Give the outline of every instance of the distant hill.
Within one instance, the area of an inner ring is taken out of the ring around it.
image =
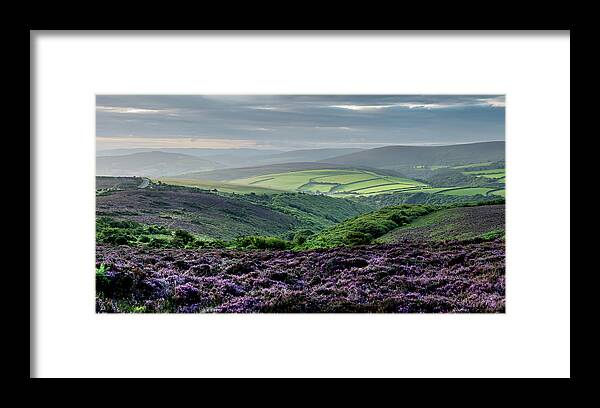
[[[183,173],[197,171],[210,170],[221,167],[221,164],[210,160],[183,154],[153,151],[151,152],[142,152],[124,155],[114,156],[100,156],[96,158],[96,175],[115,176],[146,176],[150,177],[179,175]]]
[[[97,156],[110,156],[127,155],[136,153],[151,152],[178,153],[198,157],[213,159],[218,156],[227,157],[234,157],[243,158],[268,156],[279,153],[284,153],[280,150],[271,150],[257,149],[241,148],[237,149],[211,148],[123,148],[119,149],[107,149],[97,151]]]
[[[182,154],[201,158],[219,163],[221,168],[228,167],[244,167],[293,162],[311,162],[323,160],[328,158],[361,151],[364,149],[352,148],[301,149],[289,151],[241,148],[242,149],[213,149],[191,148],[163,148],[157,149],[136,148],[132,149],[116,149],[102,150],[97,152],[97,157],[112,156],[122,156],[140,153],[157,152]]]
[[[327,159],[327,162],[352,166],[366,166],[378,168],[399,169],[405,166],[426,165],[456,165],[469,163],[502,161],[505,157],[505,142],[501,141],[450,145],[442,146],[387,146],[339,156]]]
[[[365,149],[353,148],[327,148],[323,149],[304,149],[272,154],[262,157],[257,157],[254,159],[254,163],[249,163],[249,165],[262,165],[282,163],[301,162],[306,162],[325,161],[329,158],[347,154],[356,153],[364,150]]]

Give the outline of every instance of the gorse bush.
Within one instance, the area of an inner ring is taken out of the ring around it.
[[[184,230],[176,230],[173,234],[173,238],[171,241],[172,246],[179,248],[190,248],[197,247],[196,240],[194,236],[190,233]]]
[[[116,245],[122,245],[137,246],[141,243],[151,243],[155,237],[171,235],[171,231],[165,227],[157,226],[149,226],[137,223],[132,221],[118,220],[106,217],[101,217],[96,220],[96,242],[105,243]],[[162,246],[153,246],[156,247],[164,247]]]
[[[261,250],[272,249],[282,250],[289,249],[293,246],[291,243],[282,239],[274,237],[258,236],[246,236],[235,239],[230,242],[230,247],[241,249],[257,249]]]
[[[141,246],[146,246],[152,248],[195,248],[201,245],[195,236],[184,230],[172,230],[163,226],[153,225],[146,225],[131,221],[117,220],[106,217],[99,217],[96,222],[96,242],[116,245]]]
[[[308,229],[300,229],[302,230],[295,231],[292,238],[292,243],[295,245],[301,245],[305,243],[310,236],[314,235],[313,231],[312,231]]]

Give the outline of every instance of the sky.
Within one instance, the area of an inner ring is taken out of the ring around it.
[[[96,141],[98,150],[129,148],[207,148],[233,149],[244,148],[282,150],[321,148],[371,148],[389,145],[437,145],[499,140],[505,140],[505,99],[503,95],[275,95],[202,95],[96,95]]]

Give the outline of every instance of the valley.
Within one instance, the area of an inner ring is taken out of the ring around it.
[[[503,157],[498,156],[498,142],[491,145],[409,148],[394,146],[388,148],[270,153],[262,156],[255,152],[221,152],[218,157],[200,152],[125,152],[99,163],[99,173],[121,173],[116,175],[99,174],[96,181],[96,283],[97,287],[96,310],[101,313],[230,313],[278,312],[375,313],[504,312],[504,218],[505,173]],[[239,168],[240,163],[258,164]]]

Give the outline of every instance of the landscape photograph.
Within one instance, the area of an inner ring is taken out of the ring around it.
[[[96,95],[95,266],[95,313],[505,313],[505,176],[505,95]]]

